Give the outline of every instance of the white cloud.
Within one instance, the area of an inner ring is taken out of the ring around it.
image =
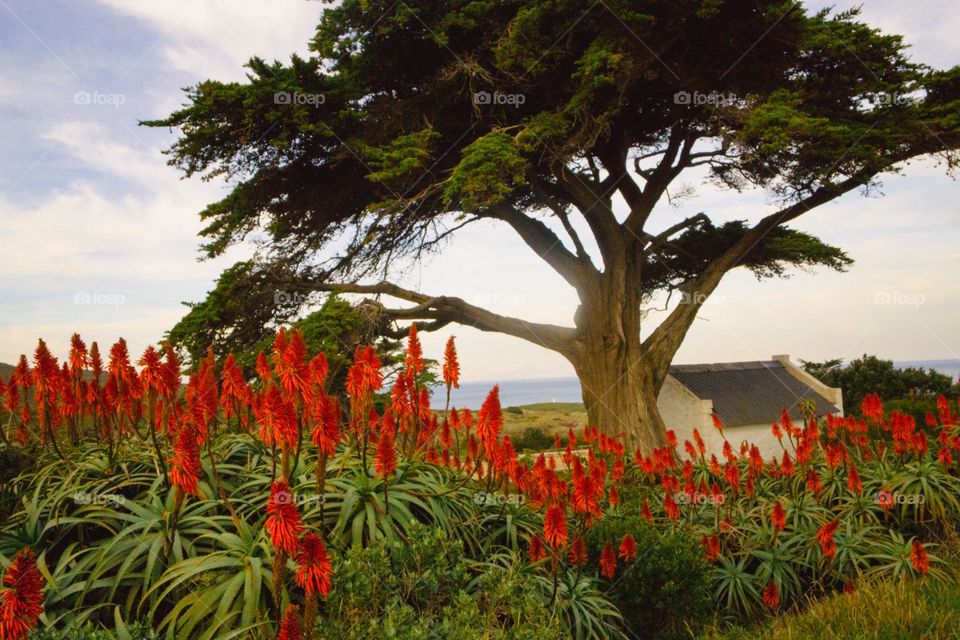
[[[198,77],[209,77],[225,80],[242,78],[241,65],[254,55],[285,60],[295,51],[305,52],[307,43],[313,33],[322,9],[321,3],[299,0],[205,0],[201,2],[194,0],[96,0],[101,4],[151,25],[158,33],[158,41],[152,45],[160,49],[167,60],[174,68]]]

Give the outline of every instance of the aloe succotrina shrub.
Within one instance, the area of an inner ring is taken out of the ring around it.
[[[595,577],[561,561],[530,564],[526,552],[530,538],[543,530],[542,500],[528,494],[530,464],[519,461],[502,429],[502,417],[495,389],[476,418],[468,410],[431,409],[420,342],[412,329],[403,367],[383,396],[384,374],[374,349],[358,346],[348,373],[344,400],[326,392],[324,355],[308,356],[300,333],[280,331],[271,353],[258,357],[256,379],[247,381],[229,356],[220,366],[209,355],[182,387],[174,351],[149,348],[134,368],[122,340],[112,347],[106,364],[75,335],[68,362],[60,367],[41,341],[31,368],[24,357],[4,387],[9,420],[2,436],[36,455],[36,465],[7,482],[17,504],[0,527],[0,567],[22,548],[35,549],[46,586],[42,625],[51,630],[108,629],[122,637],[138,623],[168,638],[275,637],[291,611],[306,637],[362,637],[368,630],[404,627],[411,616],[424,619],[411,628],[443,633],[474,619],[509,637],[619,637],[619,612],[600,591]],[[394,575],[395,568],[441,552],[458,560],[441,572],[414,567]],[[451,339],[442,369],[447,393],[459,383],[459,366]],[[560,473],[554,474],[556,499],[568,493]],[[365,594],[374,585],[383,598],[369,600]],[[425,589],[443,574],[449,582]],[[368,606],[358,618],[356,603]]]
[[[898,412],[885,413],[880,399],[872,394],[864,403],[863,418],[827,417],[823,422],[807,419],[802,427],[795,425],[785,411],[771,429],[782,445],[781,455],[765,461],[754,446],[743,444],[738,451],[726,439],[721,458],[706,455],[700,433],[693,432],[695,442],[684,442],[682,457],[671,433],[674,446],[648,457],[639,456],[632,472],[640,475],[624,497],[625,512],[640,514],[649,526],[666,526],[698,536],[706,559],[712,564],[713,599],[724,617],[743,620],[772,611],[804,606],[811,597],[840,590],[853,592],[861,581],[885,578],[925,577],[940,580],[957,579],[957,531],[960,521],[960,482],[954,457],[960,448],[957,417],[942,397],[937,415],[928,415],[925,426],[918,426],[912,417]],[[725,426],[717,418],[715,426],[723,432]]]
[[[532,601],[547,612],[546,624],[576,638],[618,637],[630,632],[615,591],[657,546],[655,531],[674,531],[700,541],[709,568],[711,597],[722,615],[744,619],[802,604],[808,595],[846,588],[872,576],[944,578],[951,569],[948,547],[960,514],[957,418],[944,400],[922,428],[902,413],[885,414],[877,397],[865,402],[863,419],[808,420],[798,427],[786,415],[772,428],[783,444],[783,456],[764,461],[755,447],[725,445],[721,460],[707,455],[699,434],[681,447],[670,433],[668,447],[628,453],[622,443],[591,428],[568,435],[565,450],[519,458],[504,427],[496,387],[476,414],[448,406],[460,371],[451,339],[442,366],[444,406],[432,408],[425,384],[426,364],[414,327],[402,363],[385,394],[383,369],[372,347],[357,347],[342,399],[327,391],[325,357],[307,354],[302,335],[281,330],[270,353],[258,356],[255,380],[246,379],[233,359],[205,358],[183,387],[173,349],[147,349],[135,368],[122,340],[111,348],[106,364],[75,335],[68,361],[60,365],[41,341],[30,367],[23,357],[3,390],[8,419],[2,437],[30,450],[37,463],[8,482],[18,504],[0,528],[0,562],[5,567],[19,549],[32,548],[46,584],[44,626],[68,629],[89,625],[119,629],[141,622],[168,638],[274,637],[298,626],[307,637],[402,627],[414,612],[430,628],[460,614],[497,621],[503,634],[520,633]],[[464,560],[441,570],[448,583],[423,586],[417,581],[438,579],[433,571],[404,570],[400,581],[379,573],[417,558],[424,525]],[[369,607],[365,616],[351,617],[359,597]],[[631,524],[614,532],[602,523],[622,519]],[[368,602],[363,590],[374,585],[384,590]]]

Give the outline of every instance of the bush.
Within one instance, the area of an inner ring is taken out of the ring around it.
[[[620,541],[625,534],[633,536],[637,544],[637,557],[620,570],[609,584],[611,599],[621,612],[630,637],[668,639],[689,637],[691,630],[697,630],[713,611],[710,589],[711,568],[704,558],[701,543],[688,534],[655,529],[638,517],[604,518],[589,531],[586,540],[591,560],[598,561],[602,546],[610,540]]]
[[[485,638],[552,639],[565,635],[558,620],[545,605],[537,583],[523,566],[514,563],[506,566],[482,563],[471,567],[460,541],[451,539],[443,530],[417,526],[412,532],[410,544],[391,544],[383,540],[365,548],[350,549],[337,571],[337,585],[324,607],[330,612],[318,626],[318,637],[339,640],[385,637],[401,639],[431,637],[472,639],[482,628]]]
[[[873,584],[868,584],[852,594],[837,594],[816,603],[803,613],[792,613],[776,619],[766,627],[747,629],[739,627],[722,631],[715,629],[703,636],[703,640],[827,640],[859,640],[867,637],[876,640],[898,640],[902,638],[940,640],[960,638],[960,587],[955,583],[924,581],[885,581]]]
[[[554,439],[540,429],[535,427],[529,427],[513,441],[514,446],[517,451],[541,451],[553,448],[554,444]]]

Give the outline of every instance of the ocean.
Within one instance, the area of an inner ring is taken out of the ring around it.
[[[451,406],[459,408],[479,409],[491,388],[498,384],[500,388],[500,400],[503,407],[527,405],[537,403],[582,403],[581,387],[576,377],[559,377],[555,378],[510,379],[499,381],[482,381],[462,382],[460,388],[451,391]],[[945,360],[930,360],[898,361],[894,364],[899,368],[918,367],[935,370],[957,380],[960,375],[960,359],[949,359]],[[442,407],[445,402],[445,390],[441,388],[433,390],[431,402],[434,407]]]

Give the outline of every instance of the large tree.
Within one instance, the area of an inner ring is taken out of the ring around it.
[[[203,82],[188,91],[189,104],[165,119],[147,124],[179,128],[171,160],[188,174],[230,179],[230,194],[202,211],[210,256],[251,235],[262,243],[257,261],[289,291],[361,293],[377,297],[386,317],[434,328],[453,322],[527,339],[565,356],[581,378],[589,419],[607,432],[629,434],[643,449],[661,444],[664,432],[655,401],[672,359],[700,308],[728,271],[743,267],[762,277],[779,275],[791,266],[821,265],[842,269],[850,260],[842,251],[785,225],[803,214],[854,190],[872,188],[881,174],[898,171],[911,159],[935,153],[951,165],[960,139],[960,70],[937,71],[908,60],[902,40],[860,22],[857,13],[807,12],[800,3],[768,0],[607,0],[591,3],[561,0],[343,1],[323,12],[308,58],[294,56],[288,64],[252,59],[246,83]],[[581,303],[570,327],[539,323],[493,313],[456,297],[410,290],[389,281],[396,261],[418,260],[459,229],[486,219],[509,227],[577,292]],[[745,211],[741,221],[715,224],[708,211],[662,228],[650,217],[686,172],[705,172],[713,183],[732,190],[764,189],[775,204],[768,210]],[[667,291],[682,302],[641,339],[641,324],[653,298]]]

